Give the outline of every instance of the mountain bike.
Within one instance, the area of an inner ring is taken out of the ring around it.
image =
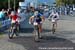
[[[34,40],[38,42],[40,37],[38,36],[40,36],[38,24],[39,23],[35,22],[33,23],[34,27]]]
[[[17,37],[18,35],[19,29],[19,25],[17,23],[13,23],[12,25],[11,23],[11,26],[9,30],[9,34],[8,35],[9,39],[12,39],[14,37],[14,33]]]

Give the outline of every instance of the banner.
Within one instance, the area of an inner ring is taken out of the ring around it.
[[[11,22],[8,18],[8,20],[0,21],[0,27],[8,26],[12,23]]]

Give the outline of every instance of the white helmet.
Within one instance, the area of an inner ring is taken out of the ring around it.
[[[15,15],[15,12],[13,11],[12,10],[11,15]]]
[[[35,11],[34,14],[34,16],[38,15],[38,11]]]

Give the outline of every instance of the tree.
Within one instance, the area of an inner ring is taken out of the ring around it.
[[[62,0],[56,0],[56,6],[60,6],[62,4]]]
[[[0,0],[0,9],[4,8],[5,9],[9,8],[8,7],[8,0]],[[16,5],[15,3],[16,7],[17,9],[19,5],[19,2],[23,2],[25,0],[15,0]],[[13,8],[14,6],[14,0],[10,0],[10,7]]]
[[[62,5],[66,5],[64,6],[69,5],[75,4],[75,0],[56,0],[57,6]]]

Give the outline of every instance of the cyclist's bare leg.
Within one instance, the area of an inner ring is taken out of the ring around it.
[[[55,30],[55,22],[52,22],[52,34],[54,34]]]
[[[39,33],[43,32],[42,31],[42,24],[40,24],[38,25],[39,29]]]
[[[42,38],[41,34],[42,30],[42,24],[39,24],[39,37]]]
[[[52,22],[52,29],[55,28],[55,22]]]
[[[57,29],[57,20],[55,23],[55,29]]]

